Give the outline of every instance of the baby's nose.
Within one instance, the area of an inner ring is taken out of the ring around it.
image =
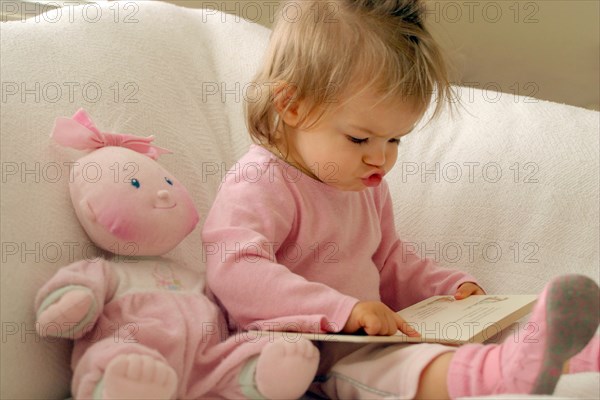
[[[364,159],[363,157],[364,162],[370,165],[380,167],[384,165],[386,160],[386,154],[385,149],[372,149],[372,150],[365,154]]]
[[[159,190],[157,193],[157,197],[161,200],[168,200],[170,197],[170,193],[166,190]]]

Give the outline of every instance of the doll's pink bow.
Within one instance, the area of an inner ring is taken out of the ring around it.
[[[60,117],[56,119],[53,130],[51,134],[55,141],[64,146],[80,150],[93,150],[109,146],[125,147],[145,155],[155,160],[162,154],[172,153],[170,151],[151,144],[154,139],[153,136],[145,137],[141,137],[125,134],[103,133],[96,127],[87,113],[84,109],[79,109],[72,118]]]

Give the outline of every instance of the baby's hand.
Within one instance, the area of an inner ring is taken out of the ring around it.
[[[482,288],[474,283],[470,282],[465,282],[458,287],[457,291],[454,295],[454,299],[460,300],[468,297],[472,295],[484,295],[485,293]]]
[[[399,330],[409,336],[414,337],[418,337],[421,335],[416,331],[403,319],[384,304],[378,301],[368,301],[357,303],[352,310],[351,314],[342,331],[345,333],[353,333],[362,328],[368,335],[393,335]]]

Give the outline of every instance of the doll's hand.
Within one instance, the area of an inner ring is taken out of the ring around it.
[[[40,336],[50,336],[70,339],[74,339],[82,336],[91,328],[91,324],[87,328],[84,326],[78,326],[84,319],[88,315],[94,304],[94,298],[91,290],[81,287],[67,292],[57,299],[54,303],[50,305],[37,315],[37,319],[36,330]]]
[[[342,331],[345,333],[353,333],[362,328],[368,335],[393,335],[399,330],[409,336],[414,337],[418,337],[421,335],[416,331],[402,318],[381,302],[375,301],[358,302],[354,307]]]
[[[485,293],[482,288],[474,283],[470,282],[465,282],[459,286],[456,293],[454,295],[454,299],[459,300],[464,299],[472,295],[484,295]]]

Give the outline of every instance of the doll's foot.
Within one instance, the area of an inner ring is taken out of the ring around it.
[[[586,346],[583,350],[574,356],[569,361],[569,373],[592,372],[600,372],[600,336],[596,335]]]
[[[509,339],[499,345],[466,345],[458,348],[453,357],[448,372],[448,390],[451,398],[508,393],[527,394],[552,394],[561,375],[564,362],[584,348],[596,331],[600,319],[598,301],[600,290],[594,281],[581,275],[567,275],[555,279],[547,285],[539,297],[527,326],[529,334],[524,338],[514,341]]]
[[[317,370],[319,359],[319,353],[317,349],[310,341],[303,339],[293,342],[288,342],[283,339],[279,339],[267,345],[258,357],[255,374],[255,381],[258,391],[265,397],[272,400],[281,399],[293,399],[300,398],[307,390],[313,380]]]
[[[108,364],[98,388],[99,396],[94,398],[107,400],[111,399],[118,400],[133,399],[171,399],[175,397],[177,386],[177,377],[175,372],[170,366],[147,355],[133,354],[126,354],[118,356]]]

